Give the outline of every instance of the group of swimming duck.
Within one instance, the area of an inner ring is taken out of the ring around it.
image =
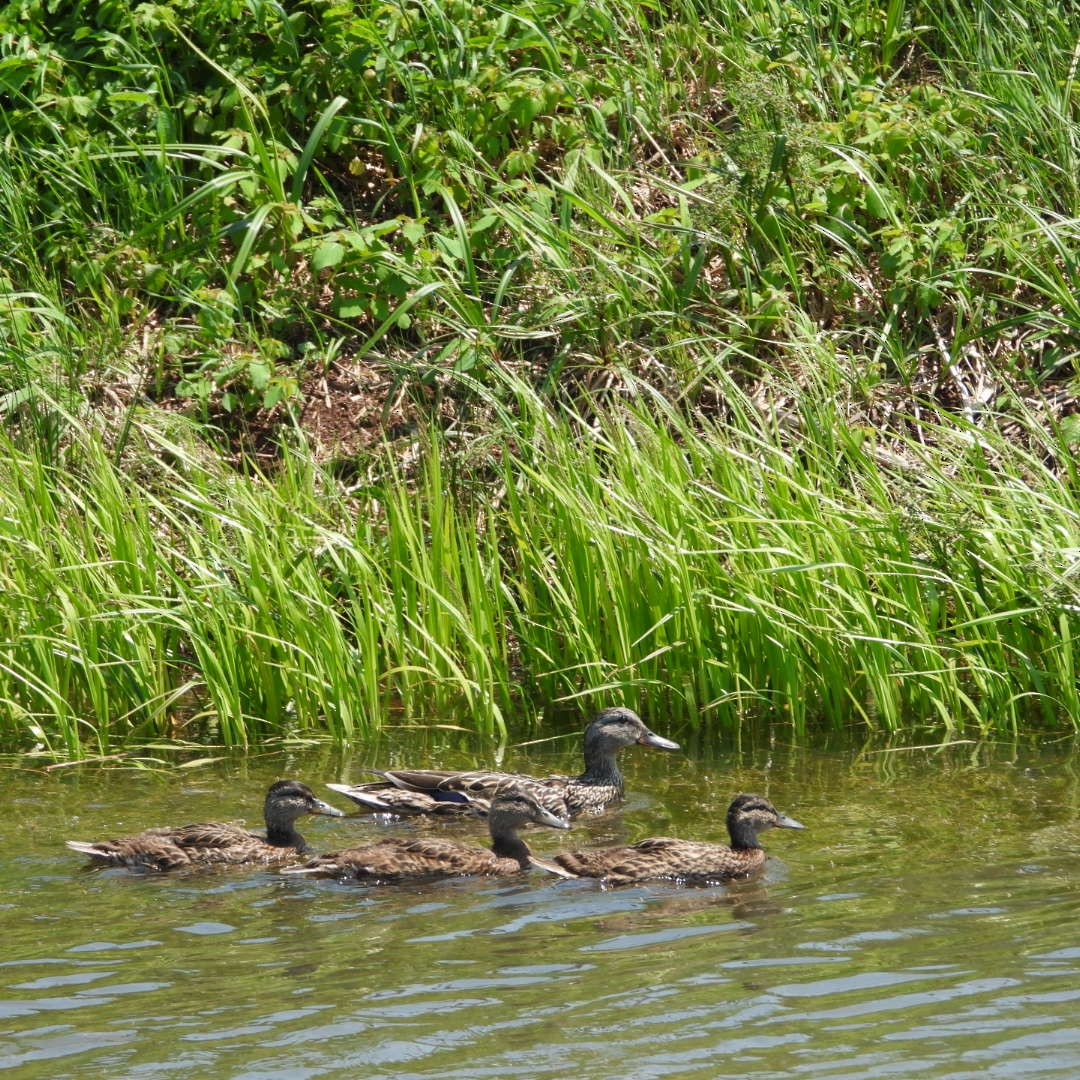
[[[529,823],[569,830],[569,819],[608,808],[622,799],[624,786],[617,762],[618,751],[633,744],[675,751],[679,744],[651,732],[632,709],[616,707],[602,710],[589,724],[584,736],[585,771],[579,776],[539,777],[488,771],[386,770],[376,782],[357,785],[326,784],[368,810],[393,815],[486,816],[491,836],[490,849],[434,837],[393,837],[311,858],[294,822],[305,813],[343,818],[343,812],[317,798],[308,786],[296,780],[279,780],[270,787],[265,803],[266,836],[224,822],[151,829],[130,837],[98,842],[67,841],[67,847],[89,856],[94,863],[157,871],[222,864],[278,865],[286,873],[377,883],[466,875],[507,875],[534,868],[566,878],[595,878],[610,886],[658,879],[705,886],[754,875],[766,862],[757,836],[770,827],[800,829],[804,826],[776,810],[764,796],[739,794],[727,810],[730,845],[662,837],[646,839],[633,845],[563,852],[546,861],[535,856],[516,830]]]

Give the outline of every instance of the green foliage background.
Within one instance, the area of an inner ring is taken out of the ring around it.
[[[178,730],[241,742],[283,732],[326,730],[348,738],[394,714],[454,713],[491,732],[547,703],[625,701],[697,722],[733,724],[760,713],[813,723],[996,728],[1075,723],[1077,715],[1076,357],[1080,341],[1078,16],[1071,7],[1016,0],[994,3],[546,0],[530,2],[22,2],[0,4],[0,405],[10,447],[4,466],[0,684],[8,742],[69,754]],[[381,372],[390,397],[412,401],[408,438],[333,454],[311,444],[301,411],[321,373],[345,362]]]

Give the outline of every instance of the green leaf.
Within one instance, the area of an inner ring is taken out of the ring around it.
[[[867,212],[879,220],[889,220],[891,216],[880,189],[870,184],[865,190],[864,199]]]
[[[324,241],[316,249],[312,258],[312,267],[317,271],[337,265],[344,257],[346,249],[341,243],[334,241]]]
[[[271,373],[270,365],[261,361],[255,361],[249,364],[248,371],[249,380],[253,388],[260,390],[265,389],[269,382]]]
[[[1072,414],[1061,419],[1061,428],[1064,439],[1067,444],[1071,446],[1080,443],[1080,414]]]
[[[422,220],[416,219],[403,219],[401,226],[401,232],[405,239],[413,244],[417,244],[423,240],[426,232],[425,224]]]
[[[365,299],[355,298],[339,299],[335,306],[339,316],[345,318],[359,318],[365,316],[368,312],[368,301]]]

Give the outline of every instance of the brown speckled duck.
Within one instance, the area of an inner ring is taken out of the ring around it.
[[[623,706],[604,709],[592,719],[584,734],[585,771],[577,777],[561,776],[539,777],[495,771],[375,770],[384,780],[360,785],[327,784],[329,788],[376,812],[410,815],[421,814],[455,816],[485,812],[492,799],[504,790],[514,789],[526,792],[551,813],[566,819],[605,809],[623,797],[624,781],[617,764],[617,754],[623,747],[638,745],[669,750],[679,750],[678,744],[649,730],[635,712]]]
[[[167,871],[181,868],[227,864],[252,864],[279,865],[303,857],[306,851],[304,839],[294,827],[295,820],[306,813],[343,818],[343,812],[318,799],[307,785],[294,780],[281,780],[270,786],[264,805],[266,837],[235,824],[216,822],[150,829],[135,835],[99,842],[66,841],[68,848],[89,856],[94,863],[154,871]]]
[[[441,838],[385,838],[370,844],[318,856],[303,865],[284,868],[282,873],[334,878],[338,880],[389,883],[435,877],[509,875],[535,867],[566,878],[571,875],[535,857],[516,831],[522,824],[533,823],[569,830],[569,823],[546,810],[527,793],[507,791],[492,800],[487,817],[492,842],[490,850]]]
[[[552,860],[575,877],[601,878],[604,884],[617,885],[656,880],[667,880],[694,885],[709,885],[752,876],[764,868],[766,856],[758,841],[758,833],[773,827],[804,829],[803,825],[781,813],[763,796],[751,794],[740,794],[732,802],[727,813],[727,825],[732,845],[682,840],[666,837],[645,839],[635,845],[559,853]]]

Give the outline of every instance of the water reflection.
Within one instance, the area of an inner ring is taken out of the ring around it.
[[[251,818],[252,802],[277,775],[336,778],[360,765],[319,749],[307,759],[237,759],[209,768],[194,779],[123,773],[0,775],[12,820],[0,880],[6,943],[0,965],[0,1064],[25,1077],[318,1077],[352,1071],[365,1077],[650,1077],[849,1078],[920,1075],[928,1080],[1031,1076],[1059,1080],[1080,1074],[1080,950],[1076,942],[1079,775],[1070,748],[971,747],[882,754],[851,746],[815,750],[773,743],[727,755],[627,762],[632,798],[620,815],[576,821],[572,845],[627,843],[657,833],[723,841],[723,811],[735,790],[762,790],[810,827],[785,844],[763,880],[714,889],[643,886],[603,890],[594,882],[550,880],[460,881],[391,888],[284,879],[263,869],[138,878],[118,870],[87,874],[61,844],[68,835],[111,835],[169,821]],[[322,849],[431,827],[366,819],[319,822],[307,838]],[[509,763],[538,773],[575,767],[575,746],[557,748]],[[542,856],[564,841],[531,829],[529,841]],[[453,826],[449,835],[479,837],[469,826]]]

